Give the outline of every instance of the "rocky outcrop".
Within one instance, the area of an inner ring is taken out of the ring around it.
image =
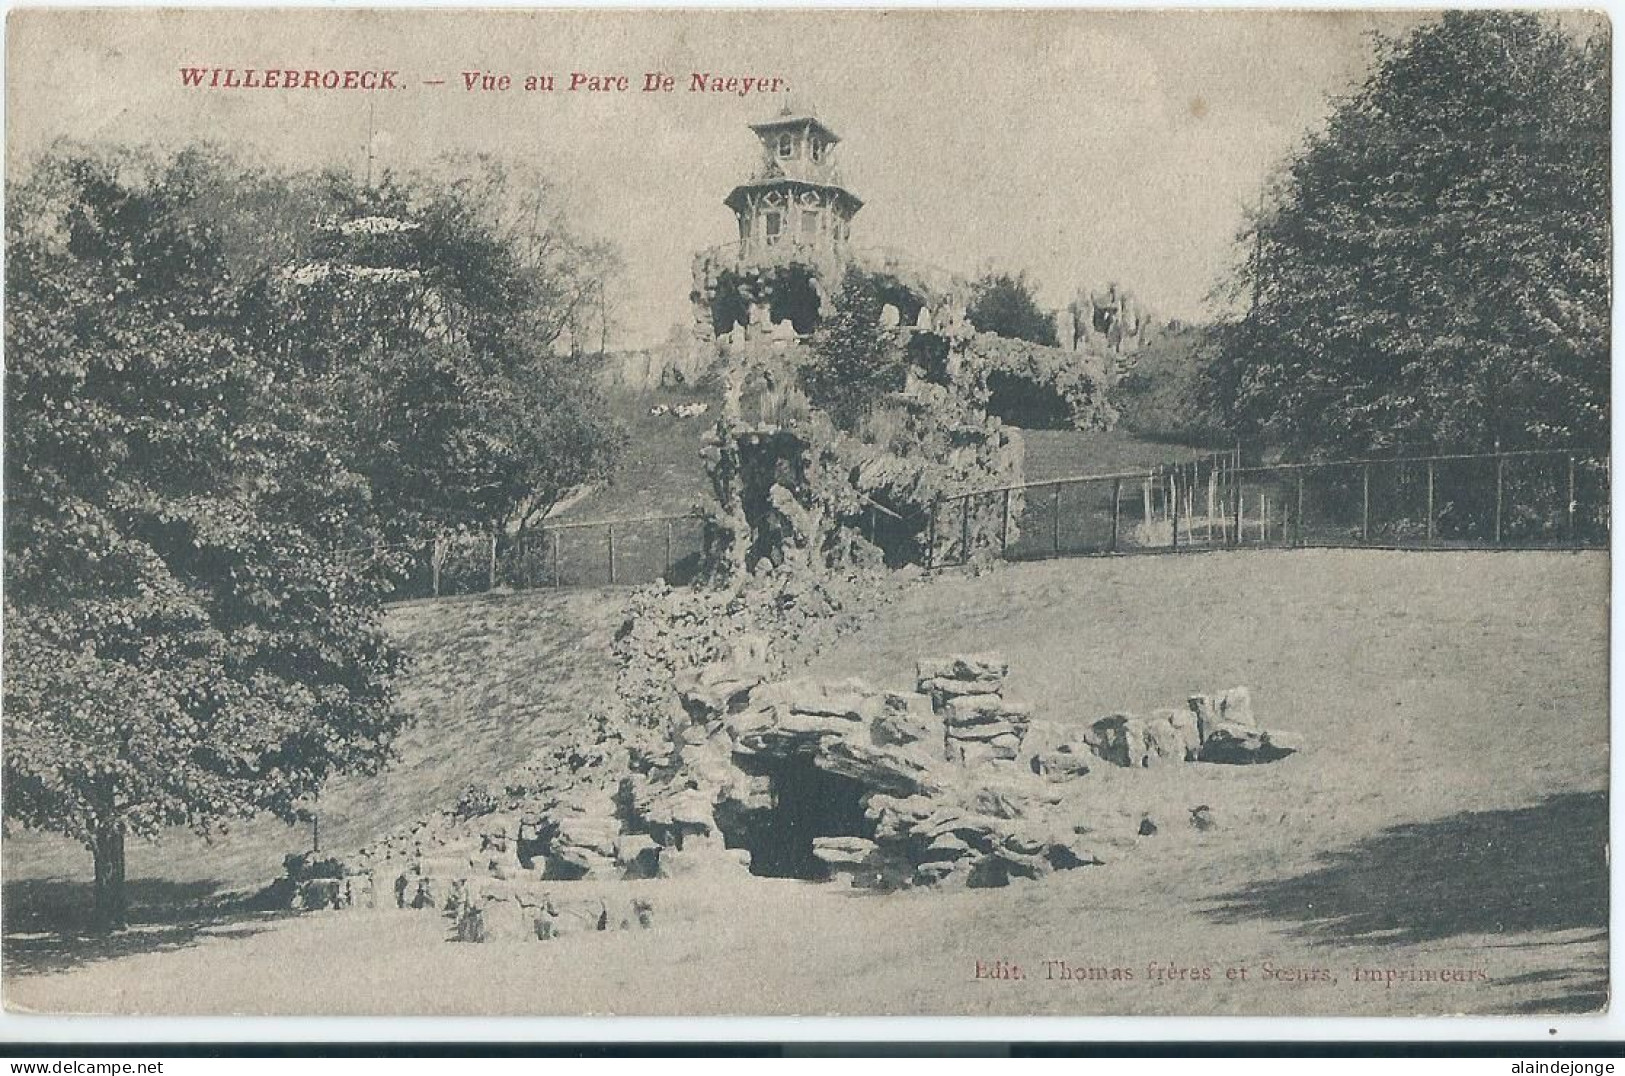
[[[1246,688],[1189,697],[1186,707],[1068,722],[1040,716],[1006,694],[1009,664],[997,653],[967,653],[918,661],[912,690],[887,689],[860,679],[771,678],[763,646],[745,641],[679,684],[672,724],[661,734],[612,735],[605,725],[551,751],[550,778],[494,811],[495,798],[469,798],[471,817],[445,814],[364,852],[354,863],[290,856],[285,901],[304,909],[393,908],[444,913],[461,941],[544,940],[573,933],[646,928],[653,922],[648,893],[663,879],[698,874],[739,877],[750,871],[828,880],[860,888],[997,886],[1102,863],[1104,852],[1166,830],[1152,816],[1078,795],[1074,785],[1102,766],[1135,769],[1189,763],[1247,764],[1274,761],[1298,749],[1292,736],[1258,727]],[[1190,807],[1190,829],[1205,833],[1218,825],[1211,806]]]

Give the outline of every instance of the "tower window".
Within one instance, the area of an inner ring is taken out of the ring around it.
[[[779,211],[770,211],[763,215],[765,242],[769,245],[776,244],[780,236],[782,227],[782,217]]]
[[[777,151],[779,158],[784,159],[792,158],[795,154],[795,141],[794,136],[791,132],[780,133],[778,140]]]
[[[811,147],[810,152],[812,161],[816,162],[820,162],[824,155],[826,147],[824,143],[820,140],[815,139],[811,143]]]

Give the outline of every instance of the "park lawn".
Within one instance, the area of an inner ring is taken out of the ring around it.
[[[677,388],[645,391],[614,390],[610,398],[612,412],[629,434],[626,450],[610,478],[559,509],[553,518],[563,521],[622,520],[648,516],[681,515],[713,496],[701,462],[702,437],[714,427],[720,415],[721,395],[696,389]],[[657,417],[648,413],[656,405],[672,407],[687,403],[708,403],[710,411],[688,419],[669,413]]]
[[[1024,480],[1031,483],[1086,476],[1146,472],[1162,464],[1192,460],[1211,451],[1169,441],[1153,440],[1123,429],[1107,431],[1024,430]]]
[[[1029,698],[1039,716],[1074,718],[1178,704],[1188,693],[1248,684],[1261,723],[1300,733],[1304,751],[1267,767],[1184,766],[1090,773],[1083,821],[1099,829],[1104,864],[998,890],[877,896],[776,878],[647,883],[658,910],[651,932],[576,936],[541,945],[447,944],[445,919],[399,912],[230,917],[157,925],[108,949],[23,948],[7,986],[7,1005],[38,1011],[525,1014],[839,1013],[1078,1014],[1376,1014],[1589,1011],[1603,1005],[1606,976],[1607,560],[1605,554],[1255,551],[1032,563],[942,578],[889,606],[814,661],[812,671],[905,686],[918,656],[997,647],[1011,658],[1010,691]],[[1133,980],[1062,979],[1056,963],[1134,972]],[[1020,964],[1022,979],[976,979],[976,961]],[[1195,805],[1207,804],[1219,827],[1198,833],[1186,820]],[[1416,970],[1467,977],[1465,982],[1389,980]],[[1187,969],[1178,980],[1152,978],[1151,964]],[[1147,814],[1159,824],[1155,836],[1131,835]],[[1382,972],[1379,982],[1355,982],[1355,968]]]

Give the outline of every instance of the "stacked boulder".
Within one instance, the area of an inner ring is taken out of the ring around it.
[[[573,789],[552,799],[542,810],[523,819],[515,852],[521,865],[529,869],[539,865],[544,879],[565,881],[621,877],[622,868],[617,862],[617,842],[622,828],[612,796],[603,790],[588,787]]]
[[[1018,757],[1031,717],[1029,707],[1003,698],[1003,686],[1009,665],[998,654],[972,654],[941,660],[923,660],[916,665],[918,693],[929,697],[932,708],[945,726],[945,760],[971,766],[992,761],[1013,761]]]

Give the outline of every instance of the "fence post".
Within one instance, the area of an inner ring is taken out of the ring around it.
[[[1242,499],[1242,478],[1238,470],[1232,472],[1233,497],[1234,503],[1233,532],[1230,538],[1230,543],[1238,547],[1242,544],[1242,516],[1243,512]]]
[[[1114,553],[1118,551],[1120,520],[1120,505],[1122,482],[1122,478],[1115,478],[1113,482],[1113,492],[1112,523],[1110,552]]]
[[[1061,530],[1060,496],[1061,486],[1057,482],[1053,487],[1052,504],[1054,517],[1053,522],[1053,551],[1055,556],[1059,557],[1061,548],[1060,542]]]
[[[1362,543],[1369,543],[1370,539],[1369,517],[1370,463],[1362,465],[1362,516],[1361,539]]]
[[[554,587],[560,587],[562,584],[560,572],[560,540],[558,530],[551,531],[552,549],[553,583]]]
[[[1436,533],[1435,488],[1435,476],[1436,460],[1429,459],[1427,465],[1426,541],[1431,544],[1435,541]]]
[[[1170,510],[1171,532],[1171,549],[1177,551],[1179,547],[1180,495],[1178,487],[1178,468],[1170,472],[1167,478],[1168,485],[1167,490],[1171,503]]]
[[[488,590],[496,590],[497,582],[497,535],[493,532],[490,539],[488,566]]]
[[[1567,524],[1567,535],[1571,544],[1579,545],[1576,522],[1576,458],[1571,453],[1567,461],[1567,490],[1568,494],[1566,514]]]
[[[937,541],[937,519],[943,497],[939,492],[932,500],[928,525],[928,541],[926,553],[926,566],[928,570],[935,568],[935,553]]]
[[[1295,544],[1300,547],[1304,545],[1304,528],[1303,524],[1304,504],[1304,472],[1301,467],[1296,473],[1296,509],[1294,525],[1295,535]]]
[[[669,583],[672,569],[673,537],[673,522],[666,520],[665,527],[664,570],[662,578]]]
[[[614,524],[610,522],[607,526],[608,554],[608,576],[610,585],[616,585],[616,568]]]
[[[962,545],[962,564],[969,564],[971,559],[970,524],[970,518],[971,494],[966,494],[962,499],[961,539]]]
[[[1006,488],[1003,493],[1000,540],[1000,548],[1001,558],[1007,554],[1008,542],[1012,511],[1012,492],[1011,488]]]
[[[1495,504],[1494,527],[1494,544],[1500,544],[1502,539],[1503,489],[1503,473],[1504,457],[1499,454],[1499,445],[1497,445],[1497,454],[1495,458]]]

